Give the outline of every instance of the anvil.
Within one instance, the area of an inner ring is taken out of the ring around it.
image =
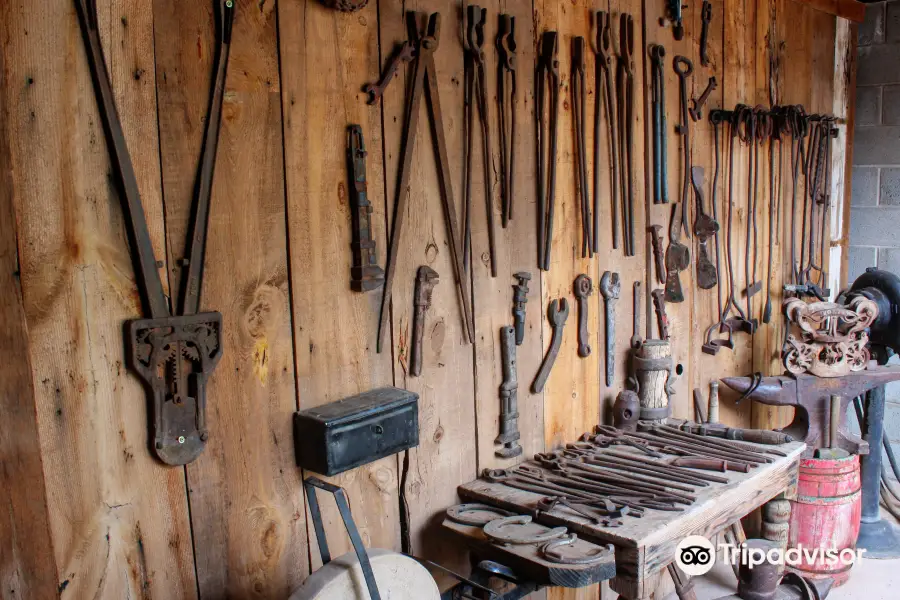
[[[841,377],[825,378],[809,375],[764,377],[748,398],[763,404],[777,406],[791,406],[795,408],[794,420],[782,431],[807,444],[808,455],[820,448],[827,447],[830,427],[830,397],[835,394],[841,398],[841,421],[838,425],[838,446],[851,453],[869,454],[868,443],[847,430],[845,420],[848,404],[856,397],[874,388],[900,379],[900,366],[877,366],[873,364],[868,370],[851,373]],[[728,377],[721,379],[723,383],[740,394],[746,393],[752,386],[754,380],[749,377]]]

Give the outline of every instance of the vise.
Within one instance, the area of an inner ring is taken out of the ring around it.
[[[768,405],[777,406],[790,406],[795,408],[794,421],[781,431],[808,445],[808,453],[829,445],[829,433],[832,426],[829,407],[832,396],[840,396],[840,419],[836,439],[838,447],[855,454],[868,454],[868,443],[846,429],[845,417],[849,403],[855,398],[874,388],[900,379],[900,366],[871,366],[868,370],[851,373],[841,377],[823,378],[805,374],[795,376],[755,377],[729,377],[722,379],[723,383],[746,398]]]

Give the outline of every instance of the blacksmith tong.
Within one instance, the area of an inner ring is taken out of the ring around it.
[[[117,177],[139,292],[146,318],[127,321],[125,337],[128,363],[143,381],[150,395],[150,424],[151,446],[158,459],[169,465],[185,465],[199,456],[209,437],[206,421],[206,382],[222,355],[222,315],[217,312],[198,313],[199,309],[211,192],[234,16],[233,0],[216,1],[217,37],[214,77],[184,258],[179,263],[184,266],[177,312],[172,314],[163,287],[139,193],[139,188],[120,119],[116,108],[112,86],[104,58],[99,34],[95,0],[74,0],[113,168]]]
[[[558,34],[554,30],[543,33],[540,48],[535,85],[537,89],[536,108],[538,139],[538,261],[540,270],[548,271],[550,267],[555,201],[556,164],[560,82],[558,54]]]
[[[610,13],[602,11],[596,11],[594,20],[595,34],[591,39],[592,50],[595,54],[595,85],[598,89],[595,96],[594,133],[594,225],[593,240],[595,253],[599,251],[599,224],[600,172],[599,165],[601,161],[600,139],[601,117],[601,105],[605,105],[605,112],[607,123],[607,137],[610,159],[610,189],[612,233],[612,241],[613,249],[618,249],[619,240],[618,207],[619,158],[618,149],[617,115],[611,76],[612,46],[610,28]]]
[[[426,97],[431,120],[432,135],[438,174],[439,192],[442,200],[448,246],[460,303],[464,340],[470,344],[474,334],[474,326],[468,282],[465,273],[460,245],[463,241],[458,227],[457,214],[450,183],[451,179],[434,57],[439,42],[440,28],[440,13],[433,13],[429,16],[426,33],[422,34],[419,29],[416,12],[410,11],[406,14],[410,41],[416,49],[415,66],[406,107],[406,125],[403,131],[401,166],[396,191],[393,226],[391,233],[376,348],[377,352],[381,351],[385,327],[390,310],[392,284],[396,271],[396,262],[400,244],[403,223],[408,211],[409,183],[422,96]]]
[[[502,227],[506,228],[513,216],[515,149],[517,102],[517,94],[515,24],[515,17],[501,13],[496,43],[499,63],[498,70],[497,96],[499,111],[501,178],[501,202],[502,212],[501,221]]]

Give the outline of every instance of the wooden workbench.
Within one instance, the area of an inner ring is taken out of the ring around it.
[[[803,443],[793,442],[776,447],[787,455],[744,474],[731,472],[724,474],[730,481],[726,484],[715,484],[696,490],[697,500],[682,512],[677,513],[648,510],[642,518],[626,517],[622,526],[610,528],[600,526],[562,506],[537,516],[536,503],[544,496],[479,479],[458,487],[462,499],[490,504],[521,514],[531,514],[544,524],[565,526],[587,540],[616,546],[616,577],[610,581],[611,588],[628,600],[648,598],[654,591],[659,574],[674,560],[676,545],[688,535],[700,535],[710,538],[778,495],[791,498],[795,495],[799,459],[806,447]]]

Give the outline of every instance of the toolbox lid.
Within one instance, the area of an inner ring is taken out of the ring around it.
[[[301,411],[297,414],[302,417],[321,422],[328,426],[350,422],[366,418],[374,413],[381,413],[411,404],[416,403],[419,397],[416,393],[394,387],[384,387],[368,391],[320,406]]]

